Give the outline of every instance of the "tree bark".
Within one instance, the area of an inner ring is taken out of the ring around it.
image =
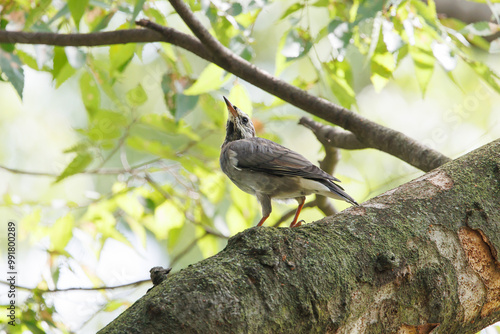
[[[410,182],[339,214],[296,228],[255,227],[244,231],[230,239],[226,248],[218,254],[171,275],[104,328],[99,333],[403,333],[472,333],[500,320],[500,264],[498,258],[500,247],[500,139],[442,166]]]

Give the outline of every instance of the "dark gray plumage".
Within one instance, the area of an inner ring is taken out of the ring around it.
[[[257,226],[261,226],[269,216],[272,210],[271,199],[296,199],[299,205],[294,218],[290,226],[293,227],[301,225],[297,221],[307,195],[314,193],[348,202],[354,205],[359,204],[345,192],[342,188],[333,181],[341,181],[314,165],[301,155],[285,147],[267,139],[255,137],[255,130],[252,122],[246,114],[233,105],[224,97],[229,113],[226,129],[226,137],[221,149],[220,162],[223,172],[242,190],[256,196],[262,207],[263,216]]]

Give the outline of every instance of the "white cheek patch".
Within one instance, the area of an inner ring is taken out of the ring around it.
[[[237,154],[235,151],[229,149],[228,153],[229,161],[233,168],[238,169],[236,170],[241,170],[241,169],[237,167],[238,163]]]

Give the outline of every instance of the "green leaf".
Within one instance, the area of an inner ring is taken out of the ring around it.
[[[136,0],[136,1],[132,15],[131,23],[135,21],[136,18],[140,12],[143,8],[145,1],[146,0]]]
[[[144,12],[148,17],[153,19],[154,21],[155,22],[160,25],[166,25],[165,17],[164,17],[160,11],[152,7],[148,6],[148,7],[143,9]],[[164,43],[164,45],[170,45],[165,43]]]
[[[283,70],[287,68],[287,67],[292,63],[287,61],[287,59],[281,52],[277,52],[275,58],[275,71],[274,75],[277,77],[281,74]],[[282,50],[285,45],[287,35],[283,35],[280,40],[280,41],[278,45],[278,50]]]
[[[179,94],[175,94],[175,109],[171,110],[176,121],[180,120],[182,118],[196,107],[199,97],[198,95],[192,96],[182,94],[178,93]]]
[[[49,230],[51,246],[50,249],[52,251],[63,253],[66,246],[71,239],[73,235],[72,231],[75,224],[73,215],[70,213],[60,218],[51,226]]]
[[[42,1],[38,1],[33,9],[29,10],[26,19],[23,29],[28,30],[34,23],[38,22],[41,17],[46,14],[47,8],[51,5],[52,1],[53,0],[40,0]]]
[[[500,93],[500,86],[499,81],[500,77],[494,72],[485,64],[481,62],[467,59],[464,59],[469,66],[491,87],[498,93]]]
[[[353,6],[351,10],[351,14],[354,18],[350,20],[355,22],[356,24],[362,20],[371,19],[377,16],[377,14],[383,10],[385,0],[375,0],[369,1],[359,0],[355,0]]]
[[[103,310],[105,312],[110,312],[114,311],[120,307],[125,306],[128,304],[126,301],[113,300],[109,302]]]
[[[226,189],[224,181],[224,176],[219,173],[213,173],[208,172],[203,169],[199,168],[195,168],[195,175],[198,176],[200,192],[212,203],[219,203],[223,198],[225,194]]]
[[[139,220],[144,213],[144,207],[139,202],[137,197],[133,194],[125,194],[120,196],[116,197],[116,202],[121,209],[134,219]]]
[[[176,157],[175,153],[172,148],[157,140],[149,140],[144,138],[140,136],[129,136],[126,141],[128,146],[133,149],[140,151],[144,151],[166,159],[173,159]]]
[[[53,183],[57,183],[66,178],[73,175],[81,172],[85,170],[85,169],[92,161],[92,156],[89,152],[86,152],[78,154],[76,156],[65,169],[57,178]]]
[[[89,0],[68,0],[68,6],[71,14],[75,23],[75,25],[78,31],[79,24],[82,17],[88,4]]]
[[[291,5],[279,19],[280,20],[281,20],[286,17],[287,17],[291,14],[303,8],[304,8],[304,4],[300,3],[296,3],[292,5]]]
[[[417,0],[411,0],[410,2],[416,9],[417,14],[426,21],[424,22],[433,29],[440,33],[439,22],[437,15],[434,1],[428,1],[427,4],[421,1]]]
[[[226,113],[224,112],[226,109],[224,102],[220,99],[216,99],[209,94],[205,94],[200,96],[200,104],[201,108],[204,112],[210,119],[214,128],[218,129],[222,129],[222,127],[226,121]]]
[[[3,50],[9,53],[12,53],[15,49],[15,44],[9,43],[1,43],[0,46]],[[0,30],[5,30],[6,26],[7,26],[8,22],[6,19],[2,18],[0,18]]]
[[[20,59],[15,55],[4,51],[0,48],[0,67],[16,90],[18,94],[21,99],[23,98],[24,80],[24,72],[22,68],[22,63]]]
[[[246,89],[243,85],[239,84],[235,84],[231,89],[228,99],[241,110],[251,116],[252,114],[253,106],[250,98],[248,93]]]
[[[132,43],[127,44],[118,44],[110,46],[109,52],[110,60],[110,66],[111,70],[116,70],[114,71],[122,72],[128,64],[132,59],[136,48],[136,44]]]
[[[198,234],[197,232],[197,237],[199,237],[203,235],[205,235],[205,236],[198,240],[197,245],[201,252],[204,258],[207,258],[216,254],[219,251],[218,238],[212,235],[207,235],[205,231],[201,228],[197,228]]]
[[[37,70],[37,71],[41,69],[39,68],[36,60],[32,56],[25,52],[21,50],[16,50],[15,54],[17,55],[22,63],[28,66],[33,69]]]
[[[127,118],[123,114],[112,111],[100,109],[95,113],[94,112],[91,122],[88,133],[88,137],[92,140],[96,142],[104,140],[114,139],[120,137],[124,128],[127,124]]]
[[[462,36],[466,38],[469,42],[482,49],[489,52],[490,44],[485,38],[478,35],[468,33],[464,36],[459,32],[466,27],[466,24],[459,20],[454,18],[441,18],[440,20],[441,24],[456,31],[449,35],[454,38],[459,44],[459,47],[463,42]]]
[[[79,24],[84,14],[86,8],[88,4],[89,0],[67,0],[67,2],[68,8],[74,21],[77,30],[79,30]]]
[[[129,105],[136,107],[141,105],[145,103],[146,102],[148,98],[147,94],[140,83],[136,87],[130,90],[126,93],[126,99]]]
[[[113,17],[115,15],[116,11],[111,11],[99,20],[96,20],[89,24],[89,28],[91,32],[94,32],[99,31],[107,27],[109,23]]]
[[[228,81],[231,75],[229,74],[224,75],[225,71],[221,68],[216,65],[211,63],[203,70],[194,84],[183,92],[183,94],[188,95],[199,95],[211,91],[219,89],[222,85]]]
[[[415,36],[415,44],[409,46],[409,53],[413,60],[415,67],[415,71],[416,77],[423,95],[425,95],[426,90],[432,76],[436,59],[433,53],[429,39],[429,36],[419,31],[416,31]]]
[[[344,59],[345,60],[341,62],[336,60],[325,64],[328,71],[328,75],[326,77],[327,82],[328,82],[333,93],[338,100],[341,105],[346,108],[351,108],[351,106],[356,104],[356,98],[355,93],[352,87],[353,83],[353,76],[351,67],[348,61]]]
[[[394,55],[388,52],[387,48],[380,33],[381,31],[381,27],[379,27],[379,33],[377,36],[377,43],[375,48],[371,57],[371,76],[370,78],[377,92],[381,91],[388,81],[392,76],[393,71],[395,70],[396,64],[394,57]]]
[[[483,21],[482,22],[478,22],[470,24],[461,29],[459,32],[460,33],[464,35],[470,34],[478,36],[488,36],[492,35],[496,33],[500,30],[500,26],[491,22]]]
[[[65,51],[63,47],[54,47],[54,53],[53,66],[52,75],[56,82],[56,88],[60,86],[64,82],[75,73],[76,70],[69,64]]]
[[[291,29],[286,36],[285,40],[285,44],[281,50],[281,54],[285,56],[289,60],[303,57],[307,54],[312,46],[308,33],[298,28],[294,29]]]
[[[83,102],[86,109],[90,116],[92,116],[96,113],[99,108],[100,104],[100,92],[96,81],[91,73],[85,71],[82,75],[80,79],[80,90]]]
[[[170,201],[166,201],[156,208],[154,215],[154,221],[146,221],[147,228],[153,232],[157,238],[161,240],[167,239],[171,230],[182,227],[185,220],[185,216],[183,212],[175,205]]]

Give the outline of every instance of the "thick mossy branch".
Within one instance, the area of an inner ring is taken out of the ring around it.
[[[226,248],[218,254],[171,275],[107,326],[100,333],[334,333],[391,333],[396,332],[473,333],[500,319],[500,269],[498,258],[500,247],[500,139],[486,146],[362,204],[316,222],[297,228],[256,227],[247,230],[230,239]]]

